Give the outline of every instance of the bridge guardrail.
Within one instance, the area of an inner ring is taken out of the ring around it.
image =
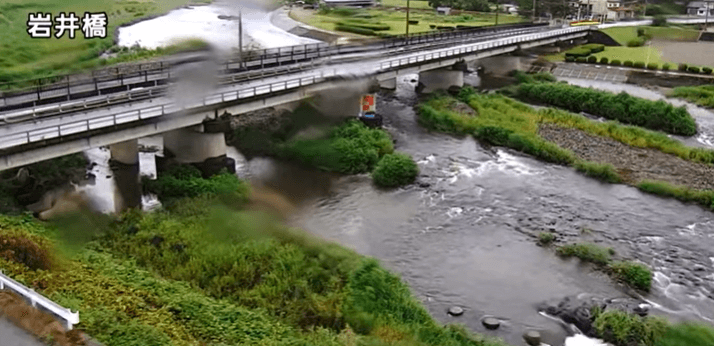
[[[81,101],[71,101],[57,103],[43,107],[33,107],[24,111],[7,114],[0,114],[0,122],[7,123],[13,123],[28,120],[28,116],[32,119],[73,111],[77,108],[84,110],[108,104],[113,101],[118,101],[123,98],[129,100],[139,100],[143,97],[149,97],[158,95],[164,87],[158,86],[147,89],[137,88],[119,93],[106,94],[103,98],[96,99],[89,101],[85,99]],[[234,83],[240,81],[249,80],[255,77],[263,78],[291,72],[298,70],[303,70],[307,67],[315,67],[314,61],[312,58],[309,63],[298,63],[297,67],[291,68],[292,65],[288,65],[281,70],[272,70],[267,73],[262,69],[252,75],[249,74],[239,73],[223,77],[219,80],[219,84],[223,84],[227,81]],[[462,39],[460,43],[470,43],[489,40],[493,35],[481,36],[476,40],[466,40]],[[510,34],[515,35],[526,33],[533,32],[534,28],[529,28],[512,31],[508,30]],[[453,44],[454,42],[449,43],[442,43],[435,45],[434,50],[442,45]],[[416,44],[411,46],[415,50],[420,49],[420,46]],[[172,81],[169,71],[166,81]],[[403,54],[407,52],[402,51],[398,53]],[[156,91],[152,94],[152,89]]]
[[[523,24],[511,24],[495,27],[481,27],[450,32],[438,33],[426,33],[377,41],[367,45],[357,45],[335,46],[325,43],[321,43],[266,49],[248,52],[244,57],[242,65],[240,59],[236,58],[221,62],[225,66],[225,70],[237,69],[264,68],[265,64],[275,64],[296,63],[301,59],[332,56],[347,53],[365,52],[380,48],[385,49],[423,43],[469,37],[479,34],[483,34],[510,31],[521,28],[534,28],[543,26],[542,24],[527,23]],[[143,74],[145,83],[149,82],[148,75],[151,71],[152,75],[170,73],[171,59],[166,62],[162,61],[126,65],[96,70],[83,74],[69,75],[69,74],[43,78],[6,83],[0,83],[0,89],[4,86],[29,82],[35,86],[20,88],[16,88],[11,91],[0,91],[0,107],[7,106],[10,97],[26,94],[36,94],[38,101],[43,99],[43,94],[49,95],[45,99],[51,98],[53,94],[47,92],[55,90],[66,90],[68,95],[72,95],[71,88],[84,84],[94,84],[94,91],[99,91],[98,83],[120,81],[120,86],[124,86],[124,79],[139,77]],[[307,57],[308,53],[313,56]]]
[[[0,149],[7,148],[95,129],[166,115],[180,110],[171,102],[163,105],[153,106],[118,114],[96,117],[62,125],[49,126],[45,128],[22,132],[2,137],[0,141]],[[378,72],[400,66],[423,61],[463,54],[475,51],[489,49],[522,42],[590,30],[590,27],[575,27],[534,34],[529,34],[518,37],[499,39],[493,42],[471,44],[466,47],[443,49],[437,53],[427,53],[405,58],[391,59],[380,63]],[[189,106],[181,109],[194,108],[261,95],[272,92],[292,89],[321,82],[327,78],[336,76],[336,69],[333,69],[333,74],[327,75],[321,70],[319,76],[304,77],[280,82],[270,83],[253,87],[206,96],[200,103]]]
[[[0,271],[0,290],[6,289],[8,288],[16,293],[29,300],[32,306],[34,307],[38,304],[59,317],[64,320],[66,325],[69,330],[73,329],[74,325],[79,323],[79,312],[73,312],[69,309],[65,308],[19,283],[11,278],[3,274],[1,269]]]

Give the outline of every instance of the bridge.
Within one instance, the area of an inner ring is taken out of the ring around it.
[[[240,61],[234,60],[220,63],[218,86],[213,90],[192,100],[176,102],[172,94],[178,66],[174,63],[154,63],[150,68],[135,64],[134,71],[119,68],[97,71],[81,76],[66,76],[61,82],[3,94],[0,105],[0,171],[102,146],[110,146],[113,159],[128,164],[138,164],[137,138],[163,133],[165,149],[174,154],[179,162],[198,163],[211,158],[225,156],[225,141],[223,132],[210,130],[209,123],[221,113],[240,114],[264,108],[288,105],[316,95],[334,94],[336,90],[349,90],[352,78],[368,79],[384,88],[396,89],[396,77],[417,72],[427,91],[463,85],[465,62],[476,60],[542,45],[582,38],[588,35],[591,27],[555,28],[537,24],[521,25],[437,34],[427,34],[377,42],[362,46],[332,46],[324,44],[289,47],[258,52]],[[357,115],[362,91],[341,93],[345,115]]]

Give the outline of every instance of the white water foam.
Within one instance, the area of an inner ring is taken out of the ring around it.
[[[572,336],[565,339],[565,346],[609,346],[610,344],[604,342],[603,340],[591,338],[581,334],[576,335]]]

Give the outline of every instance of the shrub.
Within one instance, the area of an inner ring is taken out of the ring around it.
[[[668,71],[670,68],[670,64],[668,63],[664,63],[662,66],[662,70],[664,71]]]
[[[552,243],[555,239],[555,235],[553,233],[547,232],[540,232],[538,236],[538,243],[542,245],[548,245]]]
[[[645,67],[645,63],[641,61],[638,61],[633,64],[633,67],[638,68],[643,68]]]
[[[632,39],[627,42],[627,46],[630,47],[636,47],[643,46],[645,42],[645,38],[642,36]]]
[[[633,62],[629,60],[625,60],[627,61],[624,61],[623,66],[627,67],[631,67],[633,66]]]
[[[348,32],[353,33],[364,35],[373,36],[375,35],[375,31],[371,29],[364,28],[348,25],[341,25],[339,24],[335,26],[335,30],[338,31]]]
[[[683,72],[687,71],[688,65],[684,63],[680,63],[678,66],[678,70]]]
[[[571,56],[566,56],[565,59],[566,62],[575,62],[576,58],[575,60],[575,57]]]
[[[658,15],[653,18],[653,22],[652,25],[655,26],[665,26],[667,25],[667,21],[665,16],[661,15]]]
[[[663,336],[657,338],[655,346],[676,346],[680,345],[697,346],[714,345],[714,329],[709,326],[690,322],[690,323],[679,324],[668,327]]]
[[[576,62],[580,63],[584,63],[587,62],[587,59],[584,57],[578,57],[577,59],[576,57]]]
[[[688,68],[688,72],[693,73],[699,73],[700,71],[699,67],[693,66],[689,66]]]
[[[611,61],[610,65],[615,66],[619,66],[621,65],[621,61],[617,59],[615,59]]]
[[[575,164],[575,168],[579,171],[584,173],[589,176],[606,182],[613,183],[619,183],[622,181],[619,175],[613,166],[609,164],[603,164],[591,162],[580,161]]]
[[[591,50],[587,48],[580,47],[576,47],[565,52],[565,56],[582,57],[586,57],[591,54]]]
[[[606,57],[602,57],[600,60],[600,64],[605,64],[606,66],[609,62],[608,58]]]
[[[667,323],[665,319],[658,317],[649,316],[645,318],[618,310],[611,310],[602,313],[598,312],[595,317],[593,326],[600,338],[609,343],[616,345],[644,345],[653,346],[665,333],[667,329]]]
[[[420,22],[417,20],[409,20],[408,24],[409,23],[411,25],[416,25]]]
[[[590,63],[596,63],[597,61],[597,57],[593,56],[589,56],[587,59],[587,62]]]
[[[644,28],[637,28],[637,36],[640,37],[638,36],[643,36],[645,35],[645,31]]]
[[[533,101],[546,104],[578,113],[585,112],[623,123],[669,133],[690,136],[696,133],[697,129],[695,121],[684,107],[676,107],[663,101],[652,101],[634,97],[624,92],[617,94],[599,90],[558,83],[537,84],[531,83],[529,84],[521,84],[514,88],[515,96],[526,101]]]
[[[653,70],[657,70],[658,68],[658,64],[654,63],[651,63],[647,64],[647,69]]]
[[[189,197],[195,197],[203,195],[234,195],[240,199],[245,199],[248,193],[248,189],[246,184],[237,178],[237,176],[226,171],[225,170],[219,174],[206,179],[203,178],[201,172],[195,167],[191,165],[177,165],[160,174],[156,180],[152,180],[147,178],[143,180],[143,186],[150,192],[154,193],[161,199],[167,199]]]
[[[337,26],[356,27],[356,28],[367,29],[375,31],[383,31],[388,30],[391,28],[389,25],[377,23],[372,23],[364,21],[360,21],[353,19],[351,20],[341,21],[337,23]],[[344,31],[346,30],[341,30]]]
[[[395,187],[412,183],[419,173],[418,167],[411,156],[401,153],[386,154],[377,164],[372,174],[373,180],[377,185],[385,187]]]
[[[707,74],[712,74],[713,69],[709,67],[703,67],[702,69],[702,73]]]
[[[642,264],[629,261],[623,261],[610,264],[610,269],[615,277],[631,286],[644,291],[650,291],[652,280],[652,272],[648,267]]]
[[[594,43],[590,43],[588,44],[582,45],[581,48],[589,49],[591,53],[596,53],[601,52],[605,50],[605,45],[603,44]]]
[[[571,244],[558,247],[556,251],[560,256],[567,257],[576,257],[586,262],[590,262],[599,265],[607,265],[610,261],[611,256],[614,251],[610,248],[606,248],[593,244],[586,243],[584,244]]]

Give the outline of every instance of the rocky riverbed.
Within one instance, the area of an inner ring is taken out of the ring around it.
[[[542,124],[539,129],[539,134],[545,139],[553,142],[564,148],[571,150],[582,159],[595,162],[612,164],[628,184],[636,184],[644,180],[656,180],[665,181],[672,184],[687,186],[696,189],[714,189],[714,167],[704,164],[688,161],[673,155],[664,153],[655,149],[633,147],[609,138],[589,134],[575,128],[566,128],[552,124]]]

